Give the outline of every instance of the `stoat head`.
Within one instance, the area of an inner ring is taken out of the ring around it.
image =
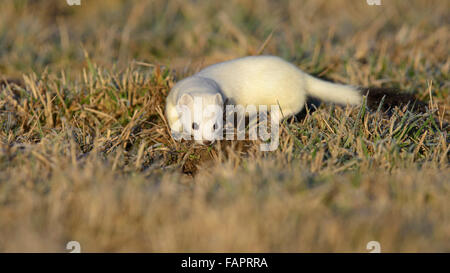
[[[212,143],[216,140],[221,139],[222,134],[223,116],[223,99],[221,93],[202,93],[198,94],[192,93],[185,93],[177,100],[177,108],[183,128],[183,132],[192,136],[195,141],[200,144],[208,144]]]

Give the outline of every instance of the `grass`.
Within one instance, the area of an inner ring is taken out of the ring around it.
[[[81,7],[69,7],[62,1],[18,1],[3,3],[0,13],[0,251],[63,251],[68,240],[80,241],[83,251],[125,252],[129,251],[162,252],[183,251],[366,252],[367,241],[378,240],[384,252],[450,251],[449,116],[449,1],[386,1],[379,7],[341,1],[211,1],[195,3],[191,1],[82,1]],[[273,152],[260,152],[258,141],[226,141],[207,147],[171,140],[163,113],[165,96],[176,81],[208,64],[245,55],[262,53],[281,56],[308,72],[338,81],[362,86],[395,87],[413,94],[428,104],[427,112],[418,112],[405,107],[384,110],[323,104],[315,111],[307,112],[302,120],[282,124],[279,148]]]

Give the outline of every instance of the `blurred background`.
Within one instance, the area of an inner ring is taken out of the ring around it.
[[[392,64],[404,66],[413,55],[415,62],[426,62],[428,71],[439,71],[443,64],[448,70],[449,18],[450,2],[446,0],[436,1],[417,0],[413,1],[383,1],[381,6],[369,6],[365,0],[351,1],[340,0],[330,1],[323,0],[303,1],[240,0],[216,1],[177,0],[173,1],[157,0],[128,1],[116,0],[101,1],[81,0],[81,6],[69,6],[65,0],[16,0],[3,2],[0,11],[0,74],[10,76],[19,76],[24,72],[50,70],[78,70],[84,65],[85,51],[95,63],[103,66],[123,68],[133,61],[163,64],[175,69],[193,68],[224,60],[251,54],[274,54],[295,62],[311,72],[322,71],[326,65],[337,70],[345,61],[376,62],[370,59],[374,51],[381,52]]]

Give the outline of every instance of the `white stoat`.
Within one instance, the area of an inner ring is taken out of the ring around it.
[[[303,108],[308,95],[325,101],[343,104],[358,105],[362,102],[363,98],[357,87],[332,83],[315,78],[307,74],[281,58],[273,56],[249,56],[212,65],[191,76],[180,81],[171,90],[166,100],[166,116],[172,132],[182,133],[186,128],[189,132],[200,131],[201,140],[211,141],[215,139],[215,132],[219,123],[215,121],[223,116],[200,114],[200,119],[194,117],[194,105],[195,98],[202,98],[201,111],[210,104],[223,109],[225,99],[235,105],[241,105],[245,108],[249,105],[265,105],[269,107],[273,105],[279,105],[284,118],[300,112]],[[178,106],[187,107],[191,112],[191,118],[182,119]]]

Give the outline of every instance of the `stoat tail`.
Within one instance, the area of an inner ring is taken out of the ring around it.
[[[349,85],[338,84],[329,82],[316,78],[312,76],[306,75],[306,90],[309,95],[317,98],[324,101],[332,102],[341,104],[346,105],[358,105],[362,103],[363,99],[362,95],[357,87]]]

